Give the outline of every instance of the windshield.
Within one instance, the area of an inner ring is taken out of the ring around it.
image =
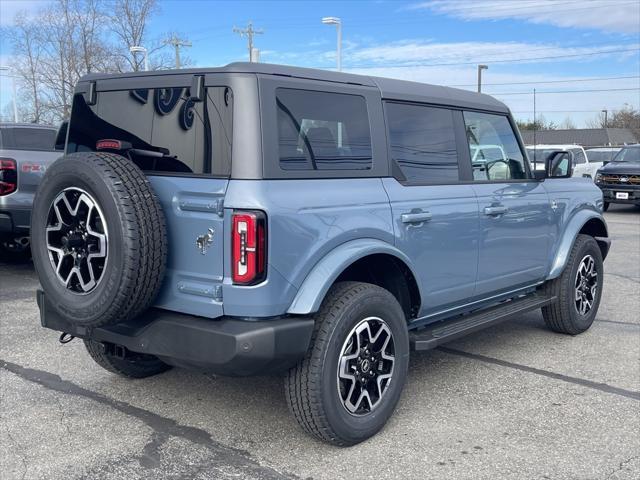
[[[576,156],[581,154],[582,150],[579,148],[566,148],[558,147],[556,148],[552,147],[546,148],[548,147],[539,148],[541,147],[526,147],[530,162],[545,162],[546,158],[553,152],[563,151],[567,151],[571,152]]]
[[[613,162],[636,162],[640,163],[640,147],[633,147],[629,148],[624,148],[614,157]]]
[[[601,151],[591,150],[586,151],[589,162],[607,162],[611,161],[618,151],[616,150]]]

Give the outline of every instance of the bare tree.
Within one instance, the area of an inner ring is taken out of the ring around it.
[[[631,106],[626,104],[624,108],[608,112],[605,124],[605,116],[604,112],[599,112],[596,117],[586,122],[587,126],[590,128],[626,128],[632,130],[636,136],[640,138],[640,112]]]
[[[21,56],[12,58],[12,68],[21,83],[22,90],[28,93],[21,98],[21,104],[26,114],[20,117],[26,121],[37,123],[41,121],[42,112],[41,103],[41,94],[39,90],[39,73],[41,65],[41,57],[43,53],[40,31],[22,12],[16,16],[14,29],[8,30],[8,37],[13,45],[14,49],[21,52]]]
[[[576,129],[576,125],[572,119],[570,119],[572,118],[568,116],[559,124],[558,128],[561,129]]]
[[[128,49],[132,46],[143,45],[149,50],[151,68],[169,68],[172,64],[170,52],[161,50],[164,46],[161,37],[155,40],[149,39],[147,34],[149,19],[158,11],[157,0],[112,0],[108,3],[104,0],[55,0],[29,19],[25,14],[17,15],[14,27],[7,27],[7,37],[11,40],[14,52],[12,63],[19,79],[20,91],[20,110],[25,112],[24,118],[36,122],[55,122],[69,117],[75,86],[80,77],[88,73],[97,72],[107,73],[140,70],[143,58],[135,58]]]
[[[142,70],[143,59],[130,52],[129,48],[133,46],[143,46],[147,40],[147,24],[151,15],[158,10],[156,0],[116,0],[113,6],[111,17],[111,29],[116,39],[117,51],[120,69],[124,71],[129,70],[137,71]],[[148,49],[148,56],[153,52]]]

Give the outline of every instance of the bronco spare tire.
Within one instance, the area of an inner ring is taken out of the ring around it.
[[[31,228],[33,262],[49,304],[69,321],[78,325],[93,327],[125,321],[135,317],[150,306],[157,294],[163,280],[167,251],[165,219],[159,203],[148,180],[140,169],[128,159],[116,154],[87,152],[70,154],[56,161],[47,171],[34,199]]]

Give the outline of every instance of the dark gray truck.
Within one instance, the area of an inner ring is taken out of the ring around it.
[[[21,258],[29,254],[29,232],[33,199],[37,188],[47,168],[60,156],[61,152],[55,150],[55,144],[57,129],[51,126],[22,123],[0,123],[0,256],[4,258]]]
[[[602,214],[602,195],[591,179],[571,178],[572,158],[561,151],[547,160],[544,170],[532,172],[514,120],[505,105],[489,96],[432,85],[283,66],[239,63],[221,68],[87,76],[76,87],[64,156],[48,170],[37,193],[32,221],[33,259],[43,289],[38,294],[42,326],[62,332],[61,341],[81,337],[91,357],[106,370],[130,377],[146,377],[178,365],[236,376],[285,371],[285,395],[296,420],[308,433],[339,445],[353,445],[382,429],[398,402],[406,378],[410,350],[424,350],[540,307],[548,327],[572,336],[590,328],[599,307],[609,240]]]

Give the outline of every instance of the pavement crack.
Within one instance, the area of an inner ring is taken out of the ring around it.
[[[7,426],[6,431],[7,435],[11,442],[16,447],[16,451],[21,460],[23,468],[23,471],[21,476],[21,480],[25,479],[28,469],[28,465],[26,460],[26,456],[23,451],[23,447],[17,442],[10,432]]]
[[[170,437],[178,437],[206,448],[212,453],[216,462],[229,467],[234,467],[252,476],[267,480],[299,478],[294,475],[281,473],[270,467],[260,464],[246,451],[224,445],[214,440],[208,432],[202,429],[180,424],[174,420],[85,388],[63,379],[57,375],[46,371],[33,369],[0,359],[0,368],[12,373],[25,380],[39,385],[50,390],[91,400],[135,418],[148,426],[153,431],[155,436],[145,448],[143,454],[151,454],[151,459],[158,452],[161,445]]]
[[[640,458],[640,455],[636,455],[620,462],[618,466],[611,471],[605,478],[605,480],[607,480],[617,473],[623,470],[627,464],[628,464],[632,461],[638,458]]]
[[[549,371],[515,363],[495,358],[442,346],[437,349],[449,354],[460,356],[490,364],[492,364],[514,369],[547,377],[566,382],[575,384],[592,389],[636,400],[640,400],[640,392],[626,389],[584,379],[565,375]]]

